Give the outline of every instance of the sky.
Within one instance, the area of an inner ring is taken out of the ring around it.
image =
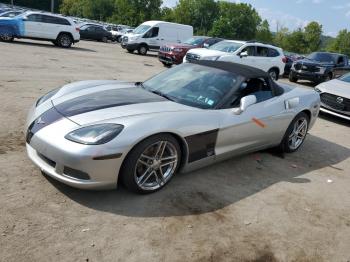
[[[255,8],[263,19],[267,19],[270,25],[270,31],[277,31],[277,26],[281,27],[281,26],[289,28],[291,30],[305,26],[308,22],[317,21],[323,25],[323,34],[335,37],[340,30],[345,29],[350,30],[350,0],[230,0],[233,2],[249,3]],[[173,7],[176,4],[177,0],[163,0],[163,6]]]

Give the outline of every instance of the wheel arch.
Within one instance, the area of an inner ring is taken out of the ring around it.
[[[69,35],[74,43],[74,38],[71,32],[63,31],[62,31],[57,35],[56,40],[57,40],[60,35],[65,34]]]
[[[124,158],[120,167],[120,171],[122,170],[125,162],[128,157],[134,148],[136,148],[140,143],[149,138],[158,135],[169,135],[175,138],[179,145],[180,146],[181,154],[180,164],[178,170],[180,170],[184,167],[186,163],[188,158],[189,150],[188,145],[185,139],[181,136],[180,135],[173,132],[158,132],[160,133],[155,133],[142,138],[135,143],[129,150],[126,154]],[[118,178],[118,184],[120,180],[120,178],[119,180],[120,174],[119,173]]]
[[[277,72],[277,77],[279,77],[280,73],[281,73],[279,68],[276,66],[271,67],[268,71],[268,72],[272,70],[278,71]]]

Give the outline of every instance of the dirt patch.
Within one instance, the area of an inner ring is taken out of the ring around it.
[[[23,149],[25,146],[25,139],[24,132],[12,132],[8,134],[8,135],[0,137],[0,154],[6,154],[6,152],[17,151],[23,151]]]

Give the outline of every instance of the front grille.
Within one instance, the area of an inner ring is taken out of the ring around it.
[[[339,111],[348,115],[350,115],[350,99],[327,93],[324,93],[320,95],[321,101],[322,106],[331,110]]]
[[[78,170],[65,166],[63,171],[64,175],[74,178],[78,179],[89,180],[90,178],[88,174],[82,171]]]
[[[187,53],[186,56],[186,60],[189,62],[196,61],[200,60],[200,56],[195,54]]]
[[[172,48],[166,46],[162,46],[160,49],[160,51],[165,52],[171,52],[172,50]]]
[[[321,69],[316,66],[311,64],[296,63],[294,66],[294,67],[296,70],[300,70],[308,72],[319,72],[320,70]]]
[[[48,164],[52,167],[55,168],[56,164],[56,162],[39,153],[38,152],[38,156]]]

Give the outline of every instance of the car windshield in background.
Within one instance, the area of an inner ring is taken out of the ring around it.
[[[171,69],[167,70],[159,74],[143,83],[143,87],[147,90],[164,96],[178,103],[204,109],[214,109],[222,99],[236,86],[237,78],[233,74],[219,69],[192,64],[183,64]]]
[[[220,51],[229,53],[233,53],[234,52],[242,46],[242,44],[241,43],[226,41],[222,41],[218,43],[213,45],[210,47],[208,49]]]
[[[201,44],[205,39],[206,38],[191,38],[187,40],[183,43],[186,44],[196,46]]]
[[[134,29],[133,33],[138,34],[142,34],[146,32],[151,26],[147,25],[142,25],[138,26],[138,27]]]
[[[338,79],[345,82],[350,83],[350,73],[346,74],[342,76],[339,78]]]
[[[307,59],[314,60],[321,62],[331,63],[335,63],[335,57],[333,55],[325,53],[321,53],[315,52],[316,53],[312,53],[306,57]]]

